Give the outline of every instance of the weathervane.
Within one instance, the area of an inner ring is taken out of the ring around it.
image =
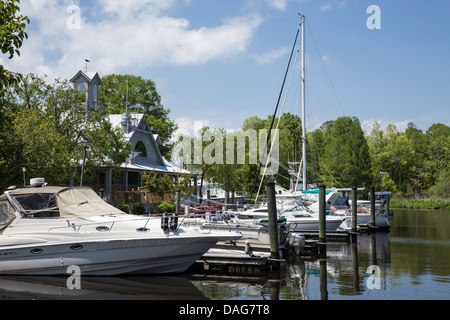
[[[89,63],[91,62],[87,59],[85,59],[86,64],[85,69],[86,74],[88,70],[88,63]]]

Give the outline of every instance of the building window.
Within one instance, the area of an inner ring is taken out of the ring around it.
[[[147,151],[145,146],[143,142],[138,142],[136,145],[135,149],[135,153],[139,153],[140,151],[140,157],[144,157],[147,158]]]
[[[78,90],[81,92],[85,91],[87,88],[86,89],[86,84],[84,83],[79,83],[78,86]]]
[[[96,102],[98,101],[98,86],[97,84],[93,84],[93,101]]]

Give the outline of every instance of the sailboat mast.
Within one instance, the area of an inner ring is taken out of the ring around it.
[[[306,114],[305,110],[306,100],[305,90],[306,84],[306,79],[305,70],[306,66],[305,47],[305,17],[306,16],[302,15],[302,39],[301,43],[302,59],[302,89],[302,138],[303,168],[303,172],[302,176],[303,180],[303,190],[307,189],[306,166]]]

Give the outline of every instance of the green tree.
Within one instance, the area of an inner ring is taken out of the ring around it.
[[[428,191],[428,195],[435,198],[444,199],[449,199],[450,197],[450,168],[447,167],[446,169],[440,171],[438,174],[435,185],[432,186]]]
[[[153,81],[144,79],[142,77],[126,74],[122,75],[116,74],[113,74],[102,77],[103,86],[99,87],[99,100],[105,104],[105,113],[110,114],[119,114],[127,112],[145,113],[148,122],[152,128],[153,133],[160,136],[162,143],[160,150],[163,154],[168,155],[171,148],[171,144],[169,140],[177,129],[177,125],[169,118],[170,110],[163,106],[161,97],[157,92],[155,83]]]
[[[324,154],[324,129],[320,128],[308,133],[307,134],[306,148],[307,152],[307,175],[308,181],[319,182],[322,170],[325,172],[326,171],[321,165],[322,158]]]
[[[11,110],[12,104],[6,96],[7,91],[11,85],[19,83],[22,77],[21,74],[8,70],[2,65],[0,65],[0,102],[1,106],[0,119],[0,190],[3,190],[12,184],[20,181],[22,160],[20,158],[20,151],[21,147],[11,129],[11,124],[14,118],[14,114]],[[25,30],[30,21],[26,16],[20,14],[19,0],[6,0],[0,2],[0,43],[2,54],[9,54],[8,59],[13,59],[15,55],[20,56],[20,49],[24,41],[28,36]]]
[[[22,156],[22,145],[15,133],[12,124],[17,114],[13,110],[13,105],[6,99],[0,114],[0,192],[4,190],[10,186],[15,184],[20,185],[19,183],[22,182],[22,168],[24,164]]]
[[[153,171],[149,173],[144,173],[143,179],[147,188],[148,192],[156,194],[160,196],[162,201],[165,193],[173,192],[174,186],[174,182],[171,176],[158,174]]]
[[[438,123],[433,125],[426,131],[427,153],[427,158],[425,162],[425,167],[427,172],[427,176],[430,186],[435,184],[440,172],[445,170],[449,168],[450,158],[450,127],[443,124]]]
[[[71,153],[67,153],[68,145],[68,140],[63,136],[57,132],[51,121],[39,114],[38,110],[21,110],[14,119],[14,129],[21,146],[21,154],[22,164],[27,170],[28,177],[44,177],[46,181],[56,185],[67,183],[70,179],[71,169]]]
[[[15,55],[20,56],[20,49],[24,40],[28,38],[28,36],[25,30],[30,21],[27,16],[19,15],[20,9],[19,5],[21,0],[5,0],[0,2],[0,43],[2,54],[9,54],[9,59],[13,59]],[[0,67],[0,94],[11,85],[16,84],[21,80],[21,74],[6,70],[1,64]]]
[[[86,120],[86,107],[84,103],[86,98],[84,94],[80,92],[73,87],[73,83],[65,79],[57,79],[52,83],[48,83],[46,76],[40,77],[34,74],[28,74],[19,85],[16,85],[10,96],[21,110],[36,110],[41,115],[50,121],[59,133],[68,137],[76,137],[84,125]]]
[[[27,176],[42,177],[52,184],[67,184],[72,176],[79,177],[80,165],[84,150],[79,142],[86,137],[92,144],[87,153],[86,177],[94,173],[96,168],[103,166],[118,166],[127,160],[130,153],[130,146],[123,138],[123,134],[120,128],[113,128],[110,122],[98,115],[93,114],[87,119],[84,101],[85,97],[79,92],[66,80],[57,79],[53,84],[46,83],[45,78],[41,78],[34,75],[28,75],[20,84],[9,90],[7,95],[9,103],[4,113],[11,121],[10,125],[5,124],[5,130],[12,133],[7,136],[15,144],[16,152],[5,155],[4,164],[17,163],[13,170],[20,173],[9,178],[9,184],[17,183],[21,171],[20,166],[27,167]]]
[[[322,170],[322,178],[325,183],[330,186],[368,186],[371,182],[370,176],[371,164],[369,150],[359,120],[355,117],[341,117],[336,120],[327,124],[324,136],[324,154],[322,158],[322,164],[325,170]]]

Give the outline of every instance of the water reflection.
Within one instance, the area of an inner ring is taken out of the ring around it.
[[[0,300],[182,300],[186,299],[193,300],[202,300],[206,297],[184,276],[158,277],[90,277],[81,279],[81,290],[70,290],[67,286],[67,278],[63,277],[11,277],[2,276],[0,279]]]
[[[450,212],[437,211],[396,210],[392,223],[391,231],[358,235],[357,241],[349,244],[337,243],[328,244],[326,250],[326,259],[292,257],[288,259],[286,267],[278,279],[280,287],[271,292],[275,280],[260,279],[262,283],[256,284],[247,282],[245,278],[235,279],[229,278],[226,283],[212,280],[200,281],[192,278],[193,283],[210,299],[250,299],[267,298],[285,300],[366,299],[450,299]],[[236,291],[234,296],[225,288],[237,287],[246,289]],[[258,293],[266,293],[261,297]]]
[[[0,277],[0,300],[28,300],[35,299],[68,300],[72,299],[83,300],[198,300],[206,299],[217,300],[248,299],[259,300],[297,300],[376,299],[450,299],[450,212],[395,210],[390,232],[381,232],[359,235],[354,243],[329,243],[326,247],[326,258],[289,257],[284,268],[279,272],[257,277],[247,277],[204,275],[185,275],[173,277],[124,277],[102,278],[82,278],[82,290],[68,290],[65,277]],[[368,273],[369,266],[373,270],[380,270],[377,274]]]

